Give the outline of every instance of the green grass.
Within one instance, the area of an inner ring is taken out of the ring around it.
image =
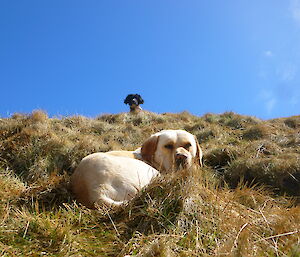
[[[300,256],[300,210],[299,206],[300,184],[300,140],[299,136],[300,116],[264,121],[254,117],[244,116],[229,112],[220,115],[214,114],[207,114],[202,117],[193,116],[187,112],[172,114],[139,113],[134,115],[127,113],[103,115],[93,119],[80,116],[56,118],[49,118],[44,111],[35,111],[30,115],[16,114],[7,119],[0,119],[0,256],[122,256],[126,255],[141,256]],[[204,153],[204,167],[174,174],[156,180],[127,205],[117,209],[108,209],[90,210],[77,204],[69,190],[69,177],[83,157],[93,152],[115,150],[132,150],[140,147],[145,138],[162,129],[184,129],[197,136]]]

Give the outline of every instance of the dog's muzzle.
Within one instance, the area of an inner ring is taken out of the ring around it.
[[[175,161],[176,169],[183,169],[188,167],[188,158],[185,154],[177,153],[175,156]]]
[[[131,105],[131,106],[135,105],[135,106],[139,105],[138,101],[135,97],[133,100],[132,98]]]

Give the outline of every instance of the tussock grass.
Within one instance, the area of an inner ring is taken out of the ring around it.
[[[258,119],[229,112],[220,115],[214,114],[207,114],[202,117],[194,116],[187,112],[159,114],[143,112],[137,114],[123,113],[114,115],[108,114],[92,119],[80,116],[56,118],[49,118],[45,112],[37,110],[29,114],[15,114],[9,119],[0,119],[0,256],[123,256],[127,255],[140,256],[300,256],[300,208],[298,204],[300,191],[300,141],[299,132],[300,116],[264,121]],[[69,190],[69,178],[80,160],[88,154],[99,151],[120,150],[132,150],[138,148],[147,137],[163,129],[185,129],[196,136],[204,150],[204,167],[164,176],[156,180],[131,201],[128,205],[115,209],[101,208],[97,210],[89,210],[82,206],[78,206]]]

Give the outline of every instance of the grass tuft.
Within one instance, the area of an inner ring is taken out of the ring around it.
[[[243,134],[243,139],[250,140],[256,140],[265,138],[270,135],[271,131],[270,132],[270,127],[266,125],[260,124],[259,125],[255,125],[250,127],[251,128],[246,129],[244,133]]]

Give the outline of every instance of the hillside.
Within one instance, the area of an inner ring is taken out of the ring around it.
[[[239,115],[234,113],[214,114],[207,114],[202,117],[196,117],[186,112],[177,114],[156,114],[152,113],[105,115],[92,119],[79,116],[59,118],[48,118],[47,114],[41,111],[36,111],[28,115],[16,114],[7,119],[0,119],[0,223],[0,256],[123,256],[127,255],[140,256],[300,256],[300,209],[299,205],[300,187],[300,116],[265,121],[252,117]],[[204,152],[204,167],[166,176],[155,181],[128,205],[118,209],[89,210],[77,204],[68,189],[69,178],[76,166],[83,157],[94,152],[123,149],[132,150],[138,148],[147,137],[163,129],[184,129],[196,136]]]

